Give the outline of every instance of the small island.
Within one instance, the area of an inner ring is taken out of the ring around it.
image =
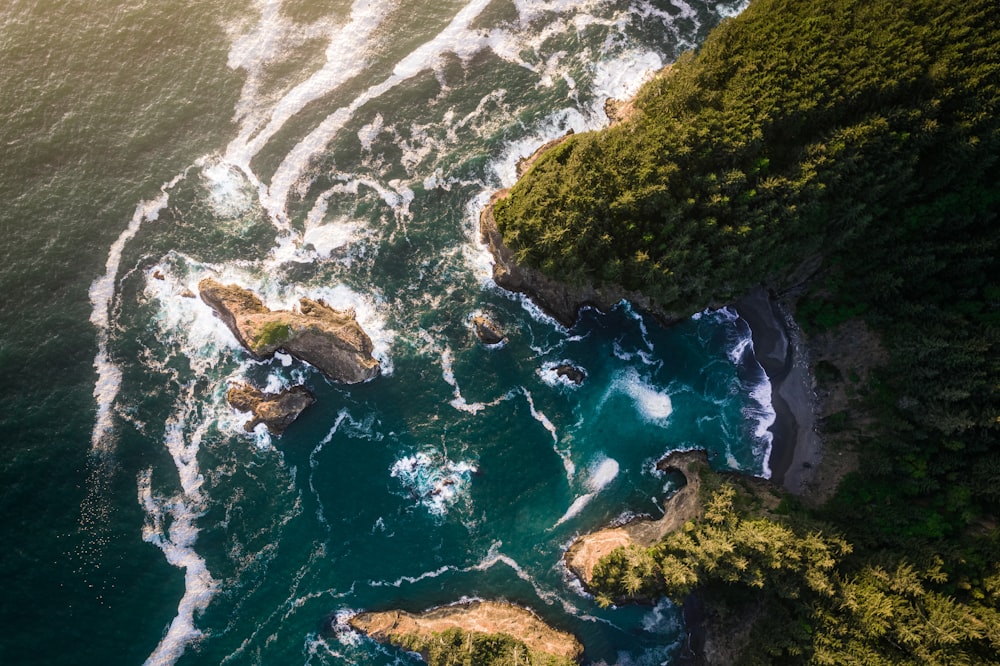
[[[207,277],[200,282],[198,287],[202,300],[211,307],[232,332],[241,345],[257,358],[270,358],[277,351],[283,351],[297,359],[311,364],[331,380],[351,384],[369,380],[380,374],[380,363],[372,356],[373,346],[371,339],[358,323],[353,310],[340,311],[329,306],[324,301],[300,298],[298,311],[271,310],[252,292],[234,284],[226,285]]]
[[[583,650],[579,641],[570,634],[551,628],[529,610],[509,603],[489,601],[473,601],[431,609],[418,615],[397,610],[361,613],[349,619],[349,626],[375,639],[418,653],[431,666],[456,662],[449,660],[455,654],[471,655],[472,663],[482,666],[511,663],[545,666],[570,666],[579,663]]]

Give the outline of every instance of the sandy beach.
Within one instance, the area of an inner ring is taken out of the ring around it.
[[[765,288],[757,287],[736,303],[737,311],[750,327],[756,356],[770,380],[772,389],[772,403],[776,416],[774,424],[770,428],[773,438],[770,460],[771,480],[793,493],[802,494],[814,475],[822,456],[821,441],[815,430],[816,422],[815,400],[805,347],[800,341],[798,330]]]

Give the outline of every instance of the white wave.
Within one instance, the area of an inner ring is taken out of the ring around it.
[[[358,132],[358,138],[364,152],[371,152],[374,141],[384,131],[384,120],[381,113],[377,113],[371,123],[364,125]]]
[[[380,83],[370,87],[352,101],[349,105],[338,109],[326,118],[288,153],[274,174],[261,202],[274,219],[284,219],[287,200],[289,193],[303,175],[312,157],[325,149],[333,138],[361,107],[422,72],[434,69],[446,53],[453,53],[465,62],[485,46],[486,41],[482,33],[468,28],[493,0],[473,0],[461,10],[439,34],[413,51],[396,64],[392,75]]]
[[[98,350],[93,364],[98,374],[93,393],[97,406],[96,417],[91,439],[91,451],[95,453],[109,453],[113,445],[111,438],[114,428],[112,408],[121,387],[122,373],[110,358],[108,349],[111,311],[111,305],[115,292],[115,282],[125,246],[135,237],[144,221],[156,221],[160,212],[168,205],[169,193],[186,175],[186,171],[161,186],[159,196],[154,199],[140,202],[137,206],[129,223],[109,249],[104,275],[94,280],[87,293],[92,306],[90,321],[97,329],[97,342]]]
[[[467,487],[472,475],[479,470],[474,464],[464,461],[452,462],[438,452],[434,451],[429,453],[421,452],[401,458],[394,463],[390,469],[390,476],[399,480],[409,493],[433,515],[441,517],[445,515],[460,493]]]
[[[775,424],[776,414],[772,401],[772,384],[761,368],[760,375],[764,378],[751,388],[750,397],[759,407],[747,409],[749,418],[755,419],[754,436],[764,447],[761,477],[770,478],[772,472],[769,465],[771,451],[773,444],[773,434],[770,429]]]
[[[557,371],[559,367],[570,366],[582,372],[586,378],[586,371],[572,361],[567,359],[556,361],[547,361],[538,369],[537,373],[543,382],[547,385],[554,388],[558,387],[572,389],[572,390],[579,389],[581,385],[576,383],[565,375],[560,375]]]
[[[608,484],[616,478],[620,470],[619,463],[615,460],[602,455],[599,455],[594,461],[588,469],[588,476],[586,482],[587,487],[593,492],[599,492],[605,488]]]
[[[349,20],[346,24],[334,26],[325,20],[306,27],[294,24],[281,13],[281,0],[258,0],[261,18],[255,29],[235,39],[227,59],[230,69],[245,69],[247,78],[237,106],[237,119],[242,121],[239,133],[228,146],[225,158],[249,171],[249,163],[286,122],[311,102],[327,94],[364,71],[372,45],[372,34],[397,3],[392,0],[357,0],[352,6]],[[275,61],[284,48],[317,37],[327,37],[326,60],[324,66],[287,92],[273,105],[263,104],[261,86],[267,65]]]
[[[552,591],[544,589],[529,572],[524,569],[518,562],[509,556],[499,553],[503,543],[499,541],[492,544],[486,556],[478,564],[462,571],[485,571],[501,563],[511,568],[520,579],[530,584],[538,597],[550,604],[558,602],[568,614],[579,615],[579,610],[576,606]]]
[[[578,497],[577,497],[567,510],[564,515],[557,520],[553,527],[557,527],[567,521],[579,514],[583,509],[596,495],[596,493],[587,493]]]
[[[606,99],[624,100],[632,98],[642,85],[664,66],[661,56],[652,51],[625,53],[615,58],[596,62],[592,65],[593,73],[592,91],[602,113]]]
[[[512,395],[510,392],[487,403],[482,402],[468,403],[462,393],[454,373],[453,367],[452,350],[446,346],[440,353],[442,372],[442,377],[453,389],[454,398],[448,403],[454,408],[474,415],[487,408],[495,406],[506,400],[510,399]]]
[[[171,565],[184,569],[185,591],[178,605],[177,614],[158,645],[145,662],[149,666],[169,665],[175,663],[190,643],[201,638],[202,632],[194,626],[194,617],[206,609],[218,586],[208,570],[205,561],[194,549],[198,534],[195,522],[204,513],[205,503],[201,491],[203,479],[198,466],[197,456],[208,422],[204,422],[191,432],[187,432],[186,414],[195,402],[193,386],[189,384],[187,394],[182,396],[178,410],[166,425],[164,443],[176,467],[181,485],[181,493],[171,498],[154,497],[151,483],[152,469],[140,474],[138,478],[138,499],[146,514],[146,521],[143,527],[143,539],[159,547]]]
[[[589,466],[585,485],[589,491],[575,499],[564,515],[552,527],[556,527],[576,516],[609,484],[618,476],[620,469],[619,462],[600,453]]]
[[[643,616],[642,621],[643,628],[648,632],[662,634],[670,634],[678,632],[681,628],[681,618],[678,607],[666,597],[663,597],[652,609]]]
[[[657,388],[641,377],[634,368],[628,368],[613,381],[610,390],[624,393],[632,399],[638,412],[649,422],[659,425],[665,425],[673,410],[670,395],[664,390]]]
[[[565,135],[571,130],[578,133],[592,128],[585,116],[577,108],[565,108],[552,113],[537,123],[530,133],[505,145],[502,154],[490,164],[490,170],[502,187],[512,187],[517,179],[517,165],[519,161],[529,157],[542,145]]]
[[[549,432],[553,440],[553,449],[560,458],[562,462],[567,476],[567,480],[571,482],[575,473],[575,465],[572,459],[569,451],[559,448],[559,438],[557,430],[555,426],[545,414],[536,408],[532,395],[525,387],[519,387],[527,401],[531,415],[537,421]]]
[[[201,159],[195,163],[201,170],[201,178],[208,192],[208,203],[213,212],[220,217],[234,218],[250,210],[255,200],[255,194],[250,183],[242,171],[236,167],[220,159]]]
[[[404,584],[413,584],[423,580],[436,578],[450,571],[454,571],[456,567],[448,566],[443,566],[433,570],[424,572],[416,576],[401,576],[392,582],[376,581],[369,581],[370,587],[383,587],[390,586],[399,588]]]
[[[174,344],[179,346],[188,359],[192,369],[199,375],[203,375],[221,362],[224,350],[232,352],[242,349],[235,337],[213,310],[199,298],[190,296],[196,293],[198,281],[212,273],[210,267],[197,263],[182,255],[171,253],[159,263],[145,272],[144,296],[156,301],[158,305],[154,318],[160,341],[165,345]]]

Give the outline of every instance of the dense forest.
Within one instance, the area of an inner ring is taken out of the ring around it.
[[[851,433],[862,462],[825,506],[787,510],[784,516],[752,508],[732,486],[718,486],[705,517],[653,549],[618,552],[606,565],[597,589],[606,601],[638,592],[676,597],[698,588],[719,608],[753,608],[756,620],[744,658],[749,663],[1000,663],[1000,282],[996,262],[1000,245],[1000,4],[995,0],[754,0],[741,15],[718,26],[698,51],[686,54],[639,92],[632,117],[602,132],[575,135],[545,154],[494,209],[498,226],[518,261],[571,283],[619,284],[647,295],[666,311],[692,311],[739,296],[757,282],[799,291],[797,318],[809,334],[861,316],[879,336],[889,359],[857,393],[853,405],[836,426]],[[827,381],[844,381],[832,367]]]

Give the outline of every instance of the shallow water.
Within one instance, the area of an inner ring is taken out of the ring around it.
[[[0,644],[5,663],[72,660],[76,663],[263,663],[364,664],[418,663],[414,658],[355,634],[342,623],[354,610],[400,607],[416,611],[464,598],[503,598],[530,606],[552,624],[580,636],[589,663],[669,663],[681,634],[679,613],[670,606],[600,610],[568,576],[559,556],[576,535],[636,513],[656,516],[671,483],[654,471],[654,461],[672,449],[706,447],[715,466],[768,475],[769,384],[753,357],[747,325],[730,309],[703,313],[667,330],[623,303],[605,315],[588,309],[568,331],[490,280],[490,258],[477,240],[477,215],[493,190],[513,183],[516,161],[553,137],[604,126],[603,102],[631,94],[645,78],[701,39],[735,4],[623,2],[260,2],[252,4],[94,3],[85,11],[21,1],[0,12],[2,46],[12,95],[4,95],[3,224],[9,240],[3,304],[7,461],[4,468],[5,570],[14,572],[2,619],[11,630]],[[363,385],[339,386],[288,356],[254,362],[193,292],[207,276],[252,288],[273,308],[288,308],[304,295],[354,310],[373,341],[384,375]],[[281,438],[241,429],[246,418],[225,405],[226,386],[236,380],[274,389],[304,382],[319,399]],[[506,332],[506,343],[488,348],[475,339],[471,321],[478,314],[490,315]],[[564,361],[586,370],[580,387],[553,372]]]

